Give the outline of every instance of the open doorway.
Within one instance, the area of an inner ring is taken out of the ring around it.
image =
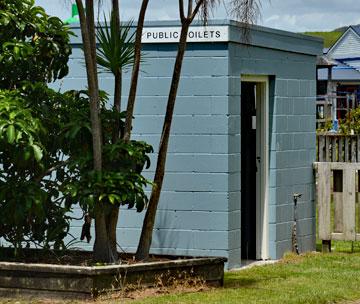
[[[268,77],[256,76],[242,76],[241,89],[241,256],[242,260],[264,260],[269,258],[268,247],[269,249],[268,214],[268,155],[269,151],[268,146],[268,85]]]

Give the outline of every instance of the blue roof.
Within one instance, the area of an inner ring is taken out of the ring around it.
[[[353,25],[355,26],[350,26],[360,37],[360,25]]]
[[[354,68],[338,61],[338,65],[333,67],[332,68],[332,80],[337,81],[345,81],[356,82],[360,82],[360,72]],[[321,80],[327,80],[328,76],[327,68],[323,68],[318,70],[318,79]]]

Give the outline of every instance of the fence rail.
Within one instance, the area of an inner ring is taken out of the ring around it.
[[[357,196],[360,191],[360,180],[359,176],[360,168],[360,163],[322,162],[318,162],[314,164],[315,172],[316,170],[317,184],[318,223],[318,235],[323,244],[323,251],[331,251],[331,240],[360,241],[360,232],[356,225],[356,200]]]
[[[360,162],[360,135],[350,135],[328,134],[317,134],[317,162],[349,162],[353,163]]]

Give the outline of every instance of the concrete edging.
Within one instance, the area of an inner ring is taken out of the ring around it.
[[[34,295],[41,296],[63,298],[91,298],[103,293],[121,290],[125,285],[154,286],[161,280],[161,285],[166,285],[173,279],[186,281],[191,278],[200,278],[210,285],[223,286],[224,270],[224,263],[228,260],[225,258],[190,258],[177,260],[154,262],[141,263],[130,265],[86,266],[70,266],[47,264],[33,264],[9,262],[0,262],[0,296],[10,297],[23,296],[30,296]]]

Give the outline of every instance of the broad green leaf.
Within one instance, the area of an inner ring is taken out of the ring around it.
[[[116,200],[115,196],[112,194],[111,193],[108,197],[111,204],[114,204]]]
[[[35,158],[38,162],[43,158],[43,152],[41,148],[37,145],[33,144],[31,147],[33,148],[33,150]]]
[[[15,138],[16,134],[14,125],[9,125],[7,129],[7,137],[8,143],[12,144],[15,140]]]

